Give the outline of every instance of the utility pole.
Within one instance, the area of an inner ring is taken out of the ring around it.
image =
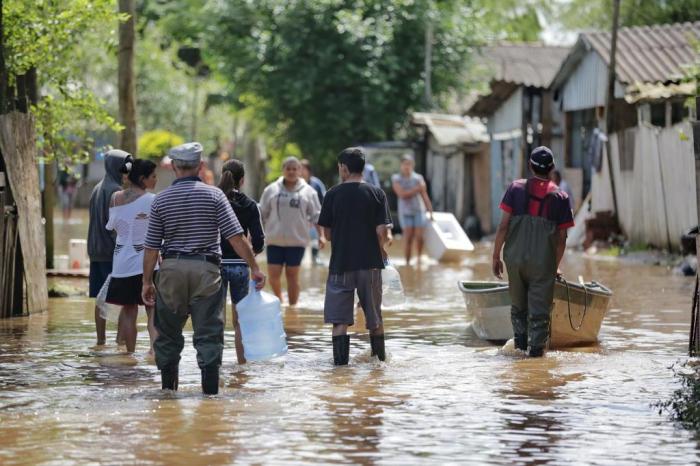
[[[614,118],[613,112],[615,95],[617,39],[619,19],[620,0],[613,0],[613,15],[610,56],[610,61],[608,71],[608,86],[606,104],[606,131],[607,140],[606,145],[607,159],[607,163],[610,179],[612,197],[614,210],[613,215],[614,222],[619,224],[618,206],[612,159],[611,142],[611,134],[613,126]]]
[[[696,202],[698,215],[698,219],[700,222],[700,76],[698,76],[696,88],[695,107],[695,119],[692,123],[692,131],[695,160],[696,182]],[[696,242],[697,250],[700,251],[700,234],[696,236]]]
[[[696,80],[695,115],[695,119],[692,123],[692,132],[695,162],[696,184],[696,207],[698,215],[698,219],[700,219],[700,114],[700,80],[698,76]],[[693,303],[691,311],[691,322],[689,338],[689,356],[697,356],[700,352],[700,315],[698,290],[700,285],[700,269],[696,273],[696,281],[695,290],[693,296]],[[696,236],[696,250],[700,252],[700,234]]]
[[[137,156],[136,111],[135,81],[134,68],[135,38],[135,0],[119,0],[119,13],[128,15],[128,20],[119,23],[118,82],[119,106],[119,119],[124,128],[120,135],[120,149]]]
[[[432,85],[431,81],[432,73],[432,59],[433,37],[433,28],[431,14],[429,13],[428,15],[425,34],[425,59],[424,63],[425,83],[425,102],[426,110],[428,111],[432,110]]]

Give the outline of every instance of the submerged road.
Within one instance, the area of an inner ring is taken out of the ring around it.
[[[700,460],[699,445],[690,432],[679,429],[650,405],[667,398],[677,386],[669,367],[685,357],[693,279],[674,276],[665,268],[586,259],[577,254],[567,255],[563,268],[567,276],[598,280],[614,290],[611,308],[602,328],[600,346],[578,350],[549,352],[542,360],[519,359],[499,354],[498,348],[477,339],[469,329],[456,280],[489,278],[490,248],[480,244],[473,256],[461,264],[448,266],[426,261],[421,268],[399,267],[409,299],[405,308],[385,312],[388,362],[371,361],[364,329],[354,327],[349,367],[333,367],[329,331],[322,323],[324,268],[304,266],[302,277],[304,289],[299,307],[285,311],[285,325],[289,340],[289,354],[278,360],[239,366],[235,361],[231,325],[227,326],[221,395],[203,399],[189,327],[181,368],[180,391],[174,394],[159,391],[159,374],[146,352],[148,338],[142,318],[136,355],[124,355],[114,343],[95,350],[91,301],[86,298],[52,299],[49,312],[0,322],[0,464],[187,464],[278,463],[419,464],[469,463],[478,464],[694,464]]]

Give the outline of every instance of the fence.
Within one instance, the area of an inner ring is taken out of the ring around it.
[[[689,228],[698,224],[696,194],[695,167],[691,126],[687,121],[668,128],[660,128],[647,125],[641,125],[610,136],[611,148],[620,224],[623,231],[632,243],[647,244],[662,248],[679,249],[681,235]],[[591,198],[593,211],[613,211],[613,205],[606,154],[603,154],[602,170],[592,175]]]
[[[23,270],[18,231],[17,213],[7,186],[5,172],[0,172],[0,208],[3,212],[0,216],[0,319],[23,314]]]

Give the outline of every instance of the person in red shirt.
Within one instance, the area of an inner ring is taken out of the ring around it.
[[[494,275],[501,280],[504,268],[501,256],[502,249],[508,277],[512,304],[511,311],[515,348],[528,352],[531,357],[542,356],[549,337],[549,321],[553,300],[554,286],[560,262],[563,257],[566,245],[567,229],[575,225],[567,194],[559,189],[548,177],[554,168],[553,154],[549,148],[541,146],[534,149],[530,155],[529,168],[534,176],[512,182],[506,192],[500,205],[503,215],[496,234],[492,265]]]

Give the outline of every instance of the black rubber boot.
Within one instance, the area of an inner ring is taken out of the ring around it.
[[[528,340],[527,334],[523,334],[525,335],[515,335],[514,337],[514,341],[515,349],[521,350],[523,351],[527,351],[528,344],[527,340]]]
[[[544,348],[539,347],[531,347],[529,350],[529,354],[528,352],[529,357],[542,357],[544,354]]]
[[[337,336],[333,336],[333,345],[334,365],[347,365],[349,361],[349,355],[350,335],[339,335]]]
[[[201,370],[202,378],[202,390],[204,394],[209,395],[214,395],[218,394],[219,386],[219,366],[208,366]]]
[[[178,365],[173,366],[169,366],[164,368],[161,372],[162,390],[171,390],[176,391],[178,387],[178,383],[179,373]]]
[[[384,333],[380,335],[370,336],[371,350],[371,355],[376,357],[381,361],[385,361],[386,357],[385,350],[385,338]]]

